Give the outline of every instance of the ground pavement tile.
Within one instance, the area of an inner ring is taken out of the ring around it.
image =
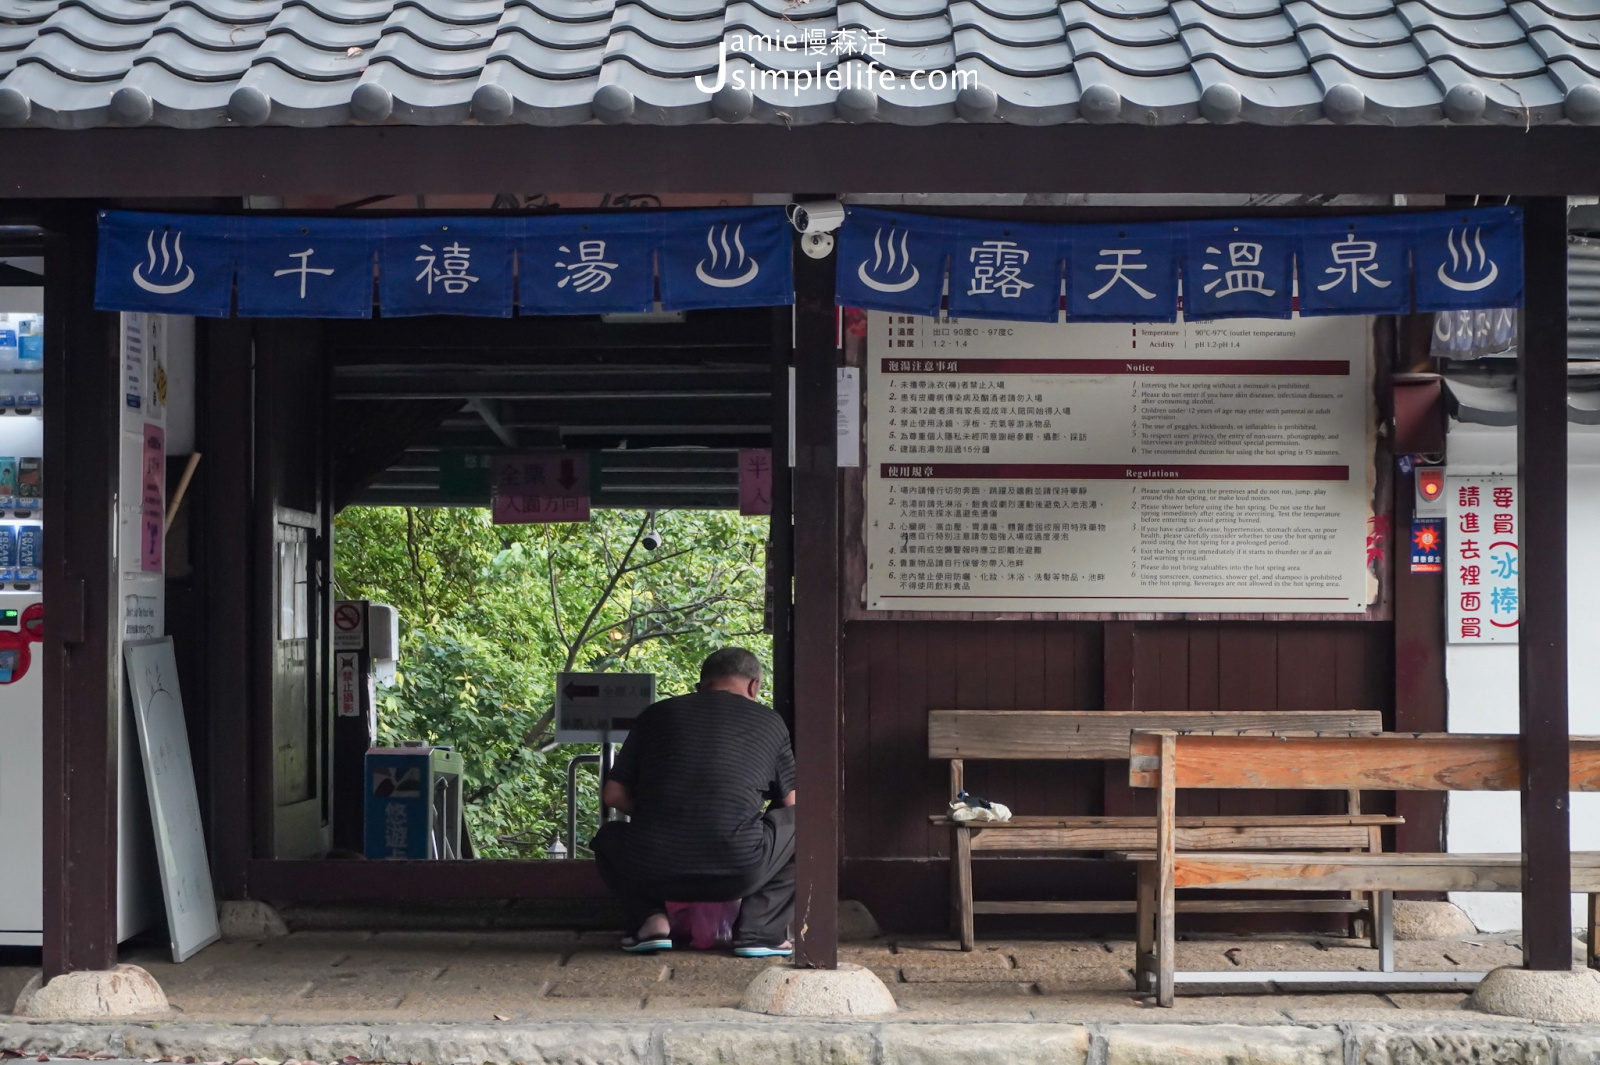
[[[1399,968],[1406,969],[1410,968],[1447,971],[1456,968],[1472,971],[1488,971],[1500,966],[1522,964],[1522,951],[1508,942],[1475,942],[1462,940],[1448,941],[1402,942],[1396,944],[1396,961]],[[1430,952],[1420,948],[1433,948]]]
[[[1102,970],[1063,970],[1053,974],[1036,977],[1034,982],[1040,993],[1046,996],[1066,994],[1087,991],[1132,991],[1136,987],[1132,969],[1115,968]]]
[[[1056,972],[1068,970],[1103,968],[1107,966],[1132,967],[1136,950],[1131,942],[1110,941],[1104,942],[1071,942],[1021,944],[1005,948],[1018,969],[1034,972]]]
[[[553,998],[609,998],[641,1000],[666,978],[666,965],[657,965],[627,973],[606,972],[570,973],[565,969],[557,970],[552,976],[553,982],[546,996]]]
[[[1376,970],[1379,966],[1378,952],[1370,948],[1348,944],[1326,948],[1314,942],[1300,941],[1243,941],[1218,944],[1224,957],[1236,968],[1258,971],[1335,971]]]
[[[406,995],[431,981],[432,975],[417,975],[413,976],[368,972],[353,972],[317,980],[303,998],[312,1008],[323,1009],[347,1008],[361,1011],[395,1009]]]
[[[1388,992],[1385,997],[1394,1003],[1397,1008],[1404,1011],[1453,1012],[1463,1008],[1470,997],[1468,993],[1456,991],[1447,992]]]
[[[551,960],[542,964],[522,964],[466,963],[449,967],[434,980],[419,985],[407,998],[414,1001],[429,993],[444,996],[497,996],[503,993],[521,996],[536,996],[554,981],[559,961],[550,955]]]

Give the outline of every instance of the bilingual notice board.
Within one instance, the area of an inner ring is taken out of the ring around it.
[[[1162,613],[1362,613],[1377,595],[1366,549],[1373,494],[1372,318],[1350,317],[1134,325],[1031,323],[872,314],[868,314],[865,508],[868,610],[895,611]]]

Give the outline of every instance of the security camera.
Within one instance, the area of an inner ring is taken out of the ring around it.
[[[651,525],[640,541],[641,545],[648,551],[653,552],[657,550],[662,546],[664,539],[655,527],[655,513],[651,512],[649,516]]]
[[[801,203],[791,203],[788,208],[788,217],[797,232],[803,235],[830,233],[840,228],[845,218],[845,207],[838,199],[831,199]]]

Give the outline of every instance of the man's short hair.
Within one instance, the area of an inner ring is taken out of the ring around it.
[[[749,650],[739,647],[727,647],[714,652],[704,660],[700,673],[700,683],[706,683],[728,677],[736,677],[760,682],[763,672],[760,660]]]

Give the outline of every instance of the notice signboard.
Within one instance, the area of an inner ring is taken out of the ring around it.
[[[1370,373],[1371,319],[1354,317],[1138,325],[993,322],[869,314],[866,447],[867,607],[874,610],[1288,613],[1359,613],[1376,595],[1366,551],[1372,492],[1373,406]]]
[[[1445,569],[1447,582],[1448,639],[1452,644],[1517,643],[1520,617],[1519,592],[1519,518],[1517,477],[1513,474],[1481,476],[1446,476],[1445,494],[1449,511]]]
[[[543,455],[495,455],[492,461],[492,521],[497,524],[524,524],[589,521],[591,516],[590,477],[586,454],[551,453]]]
[[[557,673],[555,705],[556,713],[556,742],[563,743],[621,742],[640,712],[656,700],[655,674],[615,673],[564,673]]]

